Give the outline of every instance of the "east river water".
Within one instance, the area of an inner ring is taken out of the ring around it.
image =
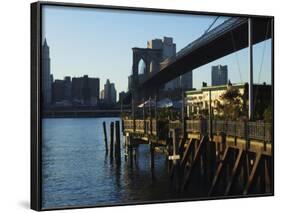
[[[136,151],[137,155],[136,160],[131,167],[130,161],[125,161],[124,154],[124,147],[122,146],[122,159],[120,168],[118,169],[115,164],[110,162],[109,155],[106,155],[104,141],[102,122],[106,120],[108,137],[109,139],[109,125],[111,121],[119,120],[119,118],[44,118],[42,126],[42,208],[51,208],[96,205],[109,205],[142,202],[162,201],[177,198],[171,186],[169,179],[164,155],[157,152],[155,156],[154,182],[151,177],[149,145],[140,145]],[[121,133],[122,138],[121,145],[125,142]]]

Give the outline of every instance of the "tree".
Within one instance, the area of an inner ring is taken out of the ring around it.
[[[240,118],[245,115],[245,111],[243,109],[243,97],[242,95],[237,88],[232,87],[228,87],[226,91],[220,96],[220,100],[216,100],[217,105],[215,108],[218,114],[218,117],[222,118],[226,120],[236,120]]]
[[[265,109],[264,114],[264,121],[267,122],[272,122],[272,106],[270,105]]]

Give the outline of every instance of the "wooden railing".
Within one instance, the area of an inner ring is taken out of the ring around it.
[[[258,122],[229,121],[228,121],[214,120],[212,122],[212,134],[218,134],[216,135],[224,134],[230,136],[242,138],[259,140],[268,142],[272,142],[272,126],[270,123]],[[155,135],[163,135],[163,134],[165,123],[158,121],[154,119],[150,120],[136,120],[124,119],[124,132],[132,132],[144,134]],[[210,124],[208,120],[186,120],[186,133],[192,133],[209,134],[210,128],[209,126]],[[182,129],[181,121],[177,120],[175,121],[167,121],[168,129]]]
[[[134,132],[134,120],[125,119],[123,120],[124,122],[124,130],[127,132]]]
[[[144,120],[136,119],[135,121],[130,119],[124,119],[124,131],[127,132],[134,132],[138,133],[147,134],[157,135],[157,124],[155,119],[149,120]]]
[[[218,135],[223,133],[228,136],[230,136],[249,139],[253,139],[265,141],[270,142],[272,139],[272,126],[270,123],[258,122],[253,122],[233,121],[229,121],[213,120],[212,123],[212,134],[216,134]],[[187,132],[191,132],[205,134],[209,134],[210,128],[209,126],[210,124],[208,120],[186,120],[186,130]]]

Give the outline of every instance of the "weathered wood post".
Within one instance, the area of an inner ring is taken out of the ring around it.
[[[264,120],[263,125],[263,129],[264,133],[263,131],[264,135],[263,133],[264,137],[263,146],[264,151],[266,151],[266,142],[267,144],[266,135],[266,124]]]
[[[118,166],[121,162],[121,157],[120,142],[120,123],[119,121],[115,121],[115,137],[116,135],[115,142],[115,161]]]
[[[251,167],[250,163],[251,159],[249,151],[250,147],[249,130],[249,121],[244,121],[244,133],[245,143],[245,147],[246,153],[245,160],[243,168],[243,173],[244,181],[246,184],[250,175],[250,167]]]
[[[114,122],[111,122],[110,125],[110,158],[111,162],[113,158],[113,150],[114,136]]]
[[[179,175],[180,170],[179,165],[180,155],[178,154],[179,150],[179,128],[178,130],[177,128],[172,130],[173,148],[173,155],[171,156],[169,156],[169,160],[172,160],[173,164],[173,172],[174,182],[176,190],[177,191],[181,190],[180,189],[180,173]]]
[[[150,140],[150,165],[152,171],[154,168],[154,146]]]
[[[129,137],[126,132],[125,137],[125,151],[124,155],[125,161],[127,161],[128,155],[128,151]]]
[[[152,135],[152,115],[151,102],[151,95],[149,98],[149,110],[150,122],[150,126],[149,124],[150,128],[150,132],[149,133],[151,137]]]
[[[156,142],[157,144],[159,135],[157,134],[159,134],[158,129],[158,120],[157,105],[157,93],[155,96],[155,124],[156,138]]]
[[[136,125],[135,122],[135,106],[134,93],[132,95],[132,112],[133,126],[133,131],[135,132]]]
[[[185,96],[183,88],[182,90],[182,111],[181,115],[182,113],[182,119],[181,117],[182,123],[182,136],[184,140],[187,138],[186,126],[185,117]]]
[[[129,147],[129,154],[130,166],[132,169],[133,165],[133,145],[134,141],[133,143],[134,139],[133,137],[130,137],[130,143],[128,149]]]
[[[105,145],[106,155],[108,152],[108,147],[107,136],[106,127],[106,123],[104,120],[103,125],[104,139]]]
[[[211,90],[209,90],[209,135],[211,142],[213,139],[213,134],[212,119],[212,101]]]
[[[169,156],[173,155],[172,154],[172,147],[171,149],[172,145],[172,140],[171,131],[168,132],[167,147],[166,145],[167,154],[166,163],[167,161],[168,172],[170,175],[171,165],[171,161],[169,160]]]
[[[153,145],[151,140],[149,140],[150,152],[150,162],[151,178],[153,182],[155,180],[154,167],[154,150],[155,152],[154,143]]]

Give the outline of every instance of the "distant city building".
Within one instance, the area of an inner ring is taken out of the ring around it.
[[[114,83],[110,83],[109,79],[107,79],[105,86],[104,84],[104,89],[102,93],[103,93],[103,99],[104,103],[109,104],[115,104],[116,102],[116,91]]]
[[[83,78],[79,77],[73,77],[72,80],[72,100],[74,104],[83,104]]]
[[[187,72],[181,76],[181,86],[180,84],[181,88],[183,88],[185,90],[189,90],[193,88],[193,73],[194,72],[191,71]]]
[[[55,80],[52,85],[52,100],[55,105],[60,105],[67,106],[65,105],[70,106],[71,104],[71,94],[69,94],[69,90],[71,90],[71,82],[68,82],[68,80]]]
[[[212,80],[212,86],[226,85],[228,81],[228,72],[227,65],[223,66],[222,65],[218,65],[216,66],[212,66],[212,77],[211,82]]]
[[[70,76],[66,76],[64,79],[64,96],[65,100],[69,101],[70,103],[72,100],[72,85],[71,78]]]
[[[53,103],[55,103],[60,102],[65,100],[64,81],[65,80],[56,80],[53,82],[52,89],[52,99]]]
[[[165,37],[162,39],[154,39],[150,41],[147,42],[147,48],[154,49],[162,49],[162,61],[163,61],[168,58],[174,56],[176,53],[176,45],[177,44],[173,43],[173,38],[169,37]],[[165,84],[164,89],[167,90],[172,90],[180,87],[180,77],[177,78],[172,80]]]
[[[50,105],[52,101],[52,77],[50,73],[50,60],[49,51],[49,47],[45,38],[42,48],[42,89],[43,101],[44,105]]]
[[[162,39],[154,39],[147,42],[147,48],[152,49],[162,49],[162,60],[166,59],[167,58],[175,55],[176,53],[176,45],[177,44],[173,43],[173,38],[169,37],[165,37]]]
[[[71,105],[72,100],[71,87],[72,85],[71,81],[71,77],[65,77],[64,80],[60,80],[56,79],[52,84],[52,100],[53,104],[58,105]]]
[[[127,94],[123,91],[119,93],[119,97],[118,101],[121,102],[123,101],[126,95]]]
[[[87,74],[82,77],[76,77],[72,78],[72,85],[71,89],[72,95],[72,100],[74,104],[80,104],[92,106],[96,106],[98,103],[99,99],[99,95],[100,85],[99,78],[89,78]]]
[[[172,57],[176,55],[176,45],[177,44],[173,43],[173,38],[169,37],[165,37],[162,39],[155,39],[147,42],[147,48],[154,49],[161,49],[162,51],[162,61],[170,57]],[[172,90],[183,87],[185,90],[190,89],[193,87],[192,80],[192,71],[184,74],[180,77],[178,77],[172,80],[165,84],[164,89],[165,90]],[[181,82],[181,78],[182,76],[182,80]]]
[[[100,99],[104,100],[104,90],[101,90],[100,95]]]

